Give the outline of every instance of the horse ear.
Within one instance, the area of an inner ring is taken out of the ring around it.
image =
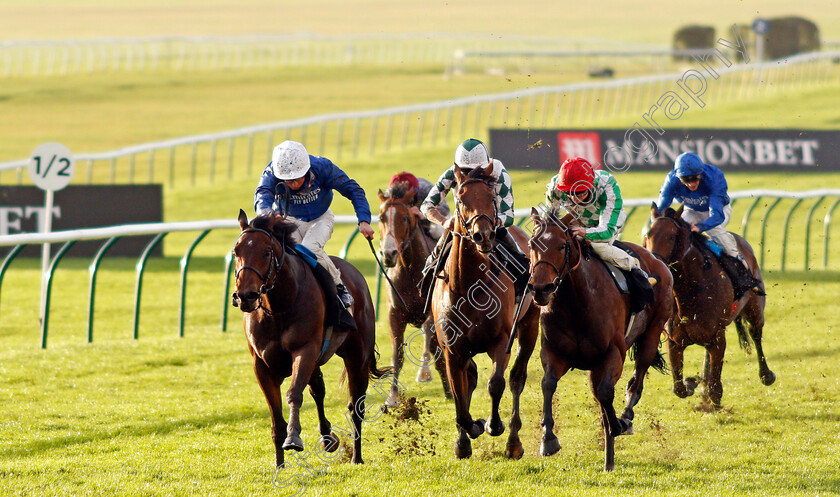
[[[464,173],[463,172],[459,166],[455,165],[454,168],[454,173],[456,180],[458,184],[462,183],[465,177]]]
[[[248,221],[247,216],[244,210],[240,209],[238,219],[241,229],[244,230],[248,228]]]
[[[654,201],[651,204],[651,220],[655,220],[656,218],[660,217],[659,210],[657,205]]]
[[[684,208],[685,205],[683,201],[675,212],[675,217],[677,218],[681,218]]]
[[[386,199],[382,190],[383,189],[379,189],[378,192],[378,199],[379,197],[380,202],[384,203],[386,200]]]
[[[539,216],[539,211],[535,208],[537,207],[532,207],[531,212],[531,214],[530,214],[532,218],[538,218]]]
[[[493,164],[492,159],[488,164],[483,170],[483,174],[486,176],[490,176],[492,174],[493,170]]]

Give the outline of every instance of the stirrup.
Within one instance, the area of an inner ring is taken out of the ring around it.
[[[352,296],[347,288],[343,283],[339,283],[336,287],[337,296],[341,304],[345,309],[349,309],[353,305],[354,301]]]

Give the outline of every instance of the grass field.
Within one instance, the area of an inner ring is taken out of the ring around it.
[[[135,259],[105,258],[98,282],[93,344],[86,343],[88,259],[66,258],[55,277],[48,349],[40,350],[37,301],[40,266],[36,260],[16,259],[3,280],[0,315],[0,495],[163,495],[290,495],[301,487],[275,488],[269,412],[253,374],[238,309],[229,308],[226,334],[219,331],[224,297],[222,262],[237,233],[220,229],[202,241],[190,266],[185,338],[178,338],[178,260],[196,234],[172,234],[165,240],[165,257],[151,260],[144,279],[139,341],[131,340]],[[504,460],[504,438],[481,437],[473,443],[473,459],[460,462],[453,457],[454,405],[444,400],[439,383],[415,384],[413,366],[405,367],[406,396],[420,399],[422,410],[415,422],[386,413],[364,425],[364,467],[352,466],[343,457],[318,478],[295,466],[279,476],[305,475],[306,495],[660,495],[807,496],[840,494],[840,385],[832,372],[840,356],[840,235],[834,227],[828,267],[823,269],[823,219],[833,200],[818,206],[811,224],[810,270],[804,267],[806,214],[814,202],[804,202],[792,216],[787,244],[788,270],[781,273],[782,223],[793,202],[784,200],[770,215],[766,233],[765,274],[768,295],[764,347],[778,382],[768,388],[759,383],[756,356],[743,354],[731,329],[723,377],[723,411],[695,410],[698,398],[680,399],[672,394],[670,377],[651,372],[637,412],[634,436],[617,439],[616,472],[602,473],[601,428],[584,373],[572,371],[560,382],[554,404],[561,452],[550,459],[538,456],[542,371],[535,352],[523,398],[523,460]],[[0,120],[0,159],[23,158],[42,141],[62,141],[76,152],[97,152],[150,141],[318,114],[436,100],[568,82],[571,75],[469,76],[444,80],[437,66],[258,72],[237,71],[172,74],[119,74],[2,80],[0,106],[11,119]],[[654,2],[557,6],[556,2],[323,2],[247,2],[43,0],[23,3],[0,0],[0,32],[5,39],[278,32],[277,25],[326,34],[458,30],[558,37],[600,37],[667,44],[674,27],[694,21],[718,26],[792,12],[788,2],[714,2],[682,6],[678,15]],[[677,125],[688,127],[839,129],[837,85],[687,112]],[[199,188],[164,188],[165,220],[234,219],[240,207],[250,214],[255,177]],[[375,194],[398,169],[417,171],[432,179],[451,162],[452,146],[409,147],[369,158],[343,159],[339,164],[363,185],[375,209]],[[797,191],[840,186],[840,174],[728,173],[730,190],[767,188]],[[796,4],[796,12],[818,20],[825,40],[840,37],[840,13],[831,2],[808,0]],[[549,172],[514,171],[517,208],[539,203]],[[343,427],[346,391],[337,384],[342,365],[334,360],[325,367],[328,418]],[[618,176],[625,198],[655,197],[663,174],[631,172]],[[482,356],[472,413],[483,416],[489,411],[489,361]],[[306,395],[302,415],[304,442],[311,449],[317,440],[314,404]],[[374,283],[374,264],[365,244],[355,243],[348,257]],[[381,365],[390,363],[386,321],[376,323]],[[647,213],[642,209],[629,220],[624,239],[636,242]],[[686,374],[702,369],[702,349],[687,350]],[[758,244],[763,205],[751,216],[748,239]],[[350,231],[340,226],[327,251],[337,253]],[[747,201],[736,204],[731,230],[739,232]],[[578,124],[627,128],[638,118]],[[337,213],[350,214],[350,203],[340,197],[334,204]],[[502,402],[503,420],[511,410],[508,392]],[[464,16],[475,16],[475,25],[462,22]],[[618,384],[623,391],[629,370]]]

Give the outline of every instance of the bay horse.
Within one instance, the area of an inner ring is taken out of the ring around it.
[[[437,340],[443,347],[447,376],[455,403],[457,428],[459,432],[454,449],[456,458],[466,458],[472,455],[471,441],[486,431],[490,436],[500,436],[506,428],[499,415],[499,406],[505,387],[504,372],[508,364],[507,344],[514,320],[515,306],[514,280],[500,266],[498,258],[493,254],[497,216],[495,197],[489,174],[493,170],[491,164],[484,168],[476,168],[465,174],[457,165],[454,169],[456,184],[454,189],[455,213],[452,219],[453,237],[450,256],[444,267],[444,276],[436,278],[433,288],[432,312]],[[505,451],[506,457],[520,459],[524,453],[519,435],[521,425],[519,400],[526,381],[528,359],[533,351],[538,333],[538,310],[527,299],[519,321],[519,349],[510,374],[510,382],[513,398],[510,432]],[[488,386],[492,407],[489,420],[473,419],[470,410],[472,394],[477,385],[478,373],[473,356],[486,352],[494,364]],[[511,226],[510,234],[524,250],[527,246],[527,237],[521,228]]]
[[[388,268],[388,274],[400,296],[395,295],[395,288],[388,287],[388,317],[392,350],[393,383],[386,401],[386,406],[396,406],[398,402],[398,378],[404,363],[404,350],[412,345],[405,342],[405,329],[408,324],[421,329],[423,334],[423,349],[416,380],[422,382],[430,381],[432,376],[428,364],[434,357],[434,364],[440,375],[446,397],[451,398],[440,349],[433,331],[431,315],[424,312],[425,301],[421,295],[418,285],[422,278],[422,270],[427,257],[436,243],[421,226],[421,215],[413,209],[416,192],[407,188],[404,183],[398,183],[378,193],[380,202],[379,221],[382,258],[383,265]]]
[[[541,346],[543,407],[541,453],[544,457],[553,455],[561,449],[554,431],[552,401],[559,379],[572,368],[589,371],[590,387],[600,407],[605,444],[605,471],[614,470],[614,440],[615,436],[632,434],[633,408],[640,400],[646,373],[651,366],[662,371],[665,365],[658,348],[661,334],[673,308],[672,277],[667,267],[646,250],[636,245],[628,244],[638,255],[642,268],[660,281],[654,286],[655,299],[631,319],[630,296],[621,294],[604,264],[589,252],[586,241],[579,241],[567,228],[573,217],[569,214],[560,220],[550,214],[543,218],[532,208],[532,221],[536,229],[529,243],[532,273],[529,289],[533,291],[536,304],[540,306]],[[613,406],[615,386],[621,375],[626,355],[631,348],[635,350],[635,368],[626,390],[626,405],[619,419]]]
[[[235,288],[232,302],[244,312],[244,326],[256,376],[268,404],[272,419],[271,430],[278,468],[283,466],[285,450],[303,451],[299,413],[303,398],[303,389],[308,384],[317,409],[321,448],[329,452],[337,450],[339,441],[324,413],[325,384],[320,367],[335,354],[343,358],[350,396],[348,407],[353,425],[355,438],[351,463],[362,463],[361,442],[361,425],[364,415],[364,399],[370,377],[380,378],[389,374],[376,366],[373,305],[365,278],[354,266],[340,258],[331,258],[341,271],[343,280],[354,299],[352,311],[358,330],[335,330],[328,342],[325,326],[328,296],[316,279],[312,269],[293,249],[295,225],[276,214],[255,217],[250,223],[241,209],[238,218],[241,232],[233,250],[236,265]],[[291,384],[285,395],[290,410],[288,424],[283,416],[280,389],[283,380],[291,376]]]
[[[768,368],[762,345],[762,336],[766,298],[749,290],[735,303],[733,285],[715,256],[705,255],[697,245],[704,243],[704,236],[691,233],[690,227],[681,217],[683,205],[676,210],[669,207],[660,216],[655,204],[651,208],[651,226],[645,237],[645,246],[668,265],[674,277],[674,293],[676,304],[668,329],[669,358],[674,382],[673,393],[682,398],[692,395],[698,383],[705,383],[705,397],[715,409],[720,408],[723,391],[721,375],[726,345],[725,329],[729,323],[735,322],[740,344],[749,352],[749,339],[743,320],[749,324],[749,334],[754,342],[758,357],[760,379],[764,385],[771,385],[775,380],[775,374]],[[683,351],[692,344],[702,345],[706,350],[703,376],[683,379]],[[734,234],[740,252],[748,262],[754,276],[761,280],[761,272],[752,248],[744,238]]]

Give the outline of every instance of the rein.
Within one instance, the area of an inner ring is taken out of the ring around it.
[[[460,201],[461,189],[466,185],[473,183],[482,183],[490,188],[490,185],[485,180],[477,178],[470,178],[459,185],[453,197],[455,202],[455,210],[459,223],[467,233],[461,233],[452,229],[452,234],[476,243],[469,234],[471,228],[473,224],[482,218],[486,218],[495,228],[498,215],[497,207],[495,201],[493,202],[494,210],[494,216],[492,219],[487,213],[482,213],[476,214],[465,220],[461,212],[460,207],[464,203]]]
[[[411,232],[407,238],[398,244],[397,250],[399,259],[406,268],[409,264],[405,260],[403,254],[415,237],[417,233],[421,230],[420,223],[411,212],[411,206],[403,202],[390,201],[383,204],[385,206],[399,206],[405,208],[408,214],[409,224],[411,227],[411,219],[414,218],[413,226],[410,228]],[[424,244],[429,252],[431,252],[431,248],[429,247],[428,242],[424,239]],[[389,234],[393,237],[392,231],[389,227]]]
[[[266,230],[258,228],[248,228],[240,233],[240,239],[245,234],[251,232],[259,232],[264,234],[270,238],[270,264],[267,274],[263,275],[261,271],[250,265],[244,265],[238,268],[235,273],[235,281],[238,280],[240,273],[245,270],[250,270],[256,273],[262,282],[259,292],[260,297],[266,294],[274,288],[276,283],[277,275],[285,260],[286,254],[285,246],[277,240],[277,238],[270,232]],[[274,242],[277,242],[281,247],[281,255],[278,260],[274,248]],[[263,308],[264,312],[271,313],[262,306],[262,298],[260,298],[257,308]],[[269,286],[269,278],[271,281]]]
[[[677,247],[676,242],[669,253],[667,258],[657,252],[651,251],[654,256],[658,258],[669,267],[673,264],[680,263],[682,259],[686,257],[692,246],[691,241],[689,241],[688,246],[684,252],[679,258],[674,255]],[[662,216],[655,219],[654,221],[661,219],[665,219],[673,223],[677,230],[682,230],[683,228],[677,220],[669,217]],[[668,262],[670,258],[674,262]]]
[[[563,245],[564,255],[564,262],[559,270],[556,265],[547,259],[542,259],[538,261],[530,268],[531,278],[533,278],[534,270],[541,264],[547,264],[552,268],[557,276],[551,283],[556,286],[552,294],[557,292],[563,280],[579,267],[583,258],[579,241],[576,237],[571,236],[577,248],[578,254],[578,261],[572,266],[570,266],[570,252],[571,244],[567,238]],[[532,284],[531,279],[528,284]]]

